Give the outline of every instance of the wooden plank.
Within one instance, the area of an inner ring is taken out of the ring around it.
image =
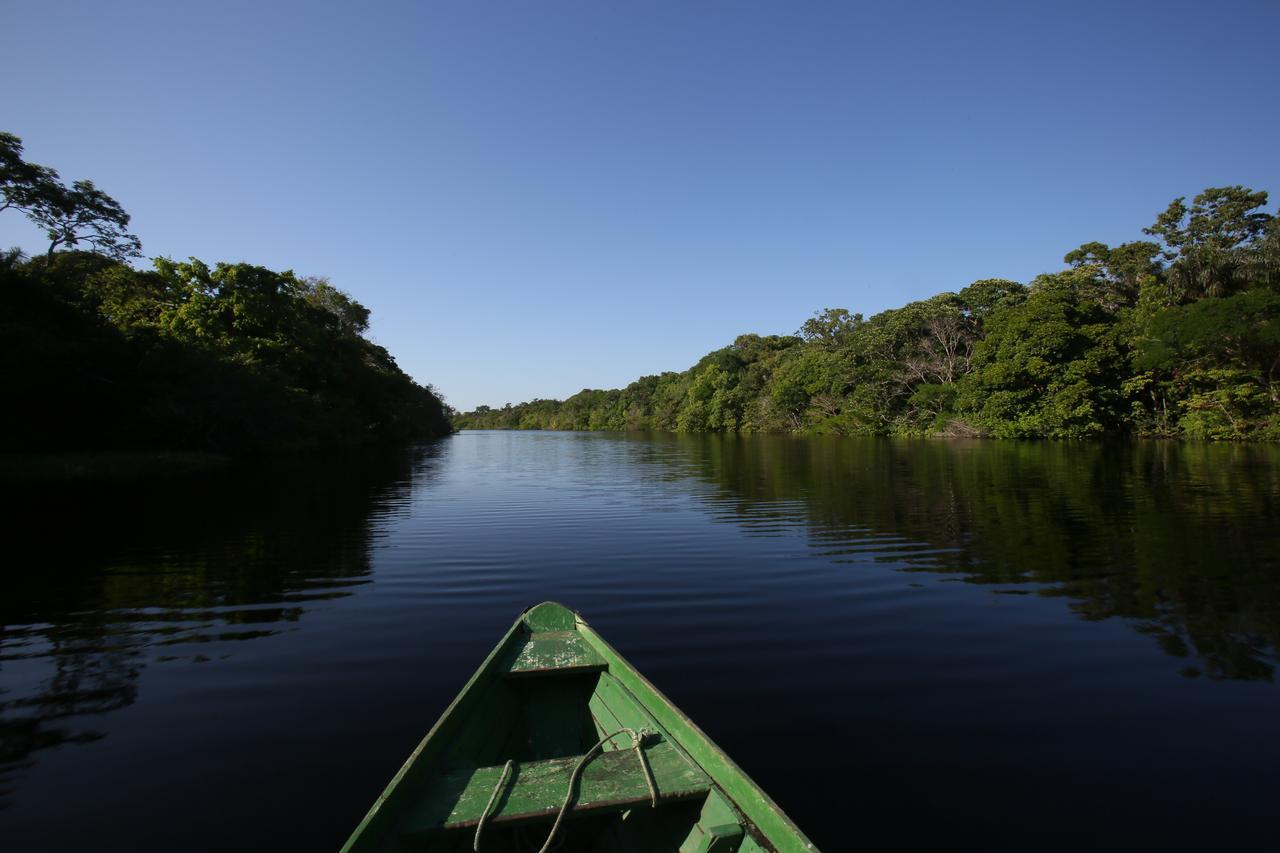
[[[598,690],[590,698],[588,704],[595,726],[598,739],[618,731],[624,727],[601,697]],[[603,748],[606,752],[626,747],[625,738],[619,738],[605,744]],[[600,677],[605,679],[608,674],[602,673]]]
[[[612,675],[606,672],[599,677],[594,696],[602,705],[610,710],[621,727],[627,727],[637,730],[643,729],[662,730],[657,720]]]
[[[539,632],[528,635],[512,660],[507,664],[505,674],[509,677],[518,677],[602,671],[607,665],[604,659],[589,645],[585,642],[576,630]]]
[[[428,787],[420,803],[401,826],[402,836],[475,826],[502,775],[502,767],[495,766],[443,775]],[[576,756],[514,765],[488,820],[495,824],[555,817],[567,793],[570,776],[580,757]],[[618,750],[596,754],[580,774],[572,813],[618,811],[650,803],[650,793],[634,750]],[[680,800],[704,795],[710,788],[710,779],[668,743],[646,744],[644,748],[661,801]]]
[[[680,853],[737,853],[744,835],[744,830],[734,809],[725,797],[714,789],[708,793],[698,820],[680,847]]]

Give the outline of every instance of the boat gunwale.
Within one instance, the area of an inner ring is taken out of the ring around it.
[[[483,678],[489,675],[514,638],[523,630],[527,630],[525,616],[533,607],[524,610],[450,703],[403,763],[341,848],[339,853],[350,853],[364,848],[366,832],[372,829],[376,821],[385,816],[383,810],[404,779],[413,768],[445,724],[478,687]],[[380,839],[372,839],[376,846]]]
[[[659,704],[673,715],[677,723],[687,728],[687,732],[673,731],[668,721],[658,721],[696,765],[701,768],[766,839],[773,846],[780,851],[817,851],[816,847],[773,799],[687,715],[615,649],[577,613],[573,610],[578,631],[604,656],[609,665],[608,671],[617,679],[619,670],[635,681],[633,685],[618,679],[634,696],[638,686],[644,695],[635,696],[642,706],[651,701]],[[761,826],[762,821],[731,791],[724,776],[745,784],[749,793],[756,797],[767,822],[780,824],[772,827]],[[691,750],[685,738],[705,745],[710,751],[710,757],[722,764],[720,768],[710,767]],[[780,846],[793,839],[800,842],[800,847]],[[774,838],[776,832],[790,837]]]

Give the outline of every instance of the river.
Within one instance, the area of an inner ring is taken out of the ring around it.
[[[233,463],[158,476],[8,477],[0,636],[0,837],[6,850],[336,849],[425,731],[524,607],[551,598],[576,609],[727,751],[829,853],[887,837],[891,847],[1254,849],[1273,845],[1280,778],[1280,449],[1272,446],[951,441],[476,431],[408,449]]]

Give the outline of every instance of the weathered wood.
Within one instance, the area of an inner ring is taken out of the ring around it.
[[[602,738],[625,727],[600,695],[598,686],[588,702],[588,707],[592,716],[598,738]],[[612,741],[605,744],[603,749],[609,751],[625,747],[626,743],[617,743]],[[607,673],[602,673],[600,679],[607,678]]]
[[[744,836],[744,831],[737,814],[729,802],[717,790],[712,789],[704,802],[698,821],[680,847],[680,853],[737,853]]]
[[[441,775],[424,793],[419,804],[400,827],[403,837],[442,830],[472,827],[477,823],[502,774],[501,765]],[[571,774],[580,757],[569,757],[515,765],[487,820],[495,824],[555,817],[565,798]],[[617,750],[593,756],[580,775],[571,814],[605,811],[621,811],[630,807],[647,807],[651,796],[634,750]],[[701,796],[710,789],[710,779],[669,744],[660,741],[643,746],[661,802]]]
[[[521,616],[521,620],[530,632],[559,631],[574,630],[578,621],[576,614],[572,610],[554,602],[544,602],[530,608]]]
[[[592,700],[599,709],[608,711],[620,726],[638,730],[645,728],[656,730],[660,729],[660,725],[653,715],[647,712],[643,707],[610,672],[600,674]]]
[[[528,635],[506,667],[506,676],[511,677],[540,676],[602,671],[606,668],[606,662],[592,647],[585,642],[577,631],[559,631],[539,632]]]

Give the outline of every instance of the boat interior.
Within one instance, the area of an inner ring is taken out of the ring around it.
[[[548,849],[568,853],[630,853],[634,851],[753,851],[770,850],[734,804],[629,689],[614,676],[605,658],[568,622],[563,608],[529,611],[428,737],[387,798],[380,849],[437,853],[478,849],[484,853],[539,853],[563,809],[564,814]],[[572,780],[574,796],[565,808]]]

